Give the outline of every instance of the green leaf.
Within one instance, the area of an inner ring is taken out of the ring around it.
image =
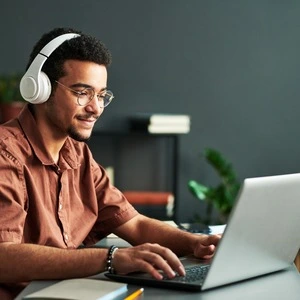
[[[189,189],[194,196],[198,199],[207,201],[208,203],[213,205],[221,214],[225,216],[229,214],[233,206],[238,193],[240,188],[240,183],[230,162],[227,161],[220,152],[214,149],[210,148],[206,148],[204,151],[204,156],[207,161],[215,170],[220,177],[220,183],[218,186],[209,188],[202,184],[201,184],[194,180],[189,180],[188,185]]]
[[[188,187],[189,189],[192,193],[195,196],[199,199],[201,200],[205,200],[206,199],[206,195],[209,190],[210,189],[205,186],[200,184],[193,180],[190,180],[188,183]]]

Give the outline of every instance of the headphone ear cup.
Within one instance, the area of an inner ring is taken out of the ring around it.
[[[48,77],[44,72],[40,72],[38,78],[34,78],[33,76],[28,76],[25,74],[21,80],[20,85],[20,91],[23,98],[30,103],[37,104],[46,102],[50,96],[51,92],[51,83]]]
[[[43,72],[41,72],[39,78],[39,82],[40,90],[36,100],[34,103],[42,103],[46,102],[49,98],[51,93],[51,83],[48,76]]]
[[[31,76],[27,76],[27,72],[22,78],[20,82],[20,92],[22,96],[24,99],[25,100],[31,103],[33,103],[35,100],[37,96],[38,90],[38,84],[35,79]]]

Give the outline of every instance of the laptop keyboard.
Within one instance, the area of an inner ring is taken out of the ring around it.
[[[210,266],[211,265],[198,265],[196,266],[187,267],[185,268],[186,274],[186,276],[179,276],[179,275],[174,278],[168,279],[167,277],[163,279],[173,280],[171,281],[173,281],[190,283],[196,281],[200,281],[202,282],[205,278]]]

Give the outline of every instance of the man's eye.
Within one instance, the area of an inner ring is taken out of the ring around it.
[[[77,91],[78,95],[83,96],[88,96],[88,91],[84,90],[82,91],[78,91],[78,93]]]

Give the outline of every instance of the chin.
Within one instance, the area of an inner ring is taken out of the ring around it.
[[[77,141],[88,141],[90,139],[91,135],[91,131],[87,132],[89,133],[84,134],[71,128],[68,133],[69,133],[69,136],[73,139]]]

